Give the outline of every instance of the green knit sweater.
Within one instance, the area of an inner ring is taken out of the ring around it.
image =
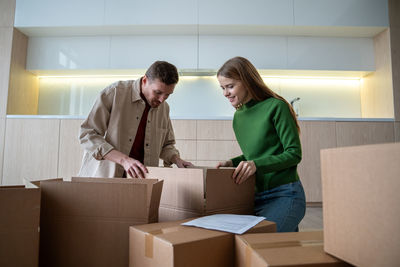
[[[278,99],[272,97],[260,102],[252,100],[247,103],[235,112],[233,122],[233,128],[238,142],[243,153],[244,154],[232,159],[233,164],[236,168],[241,161],[254,161],[257,168],[256,175],[256,192],[262,192],[284,184],[290,183],[299,180],[297,169],[297,165],[301,160],[302,154],[299,136],[295,121],[291,115],[288,105],[284,102]]]

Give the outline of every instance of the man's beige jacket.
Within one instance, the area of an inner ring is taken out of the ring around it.
[[[130,153],[145,106],[145,103],[140,96],[141,79],[136,80],[120,81],[110,85],[101,92],[87,118],[81,125],[79,139],[84,152],[81,169],[78,175],[86,177],[122,177],[124,171],[123,167],[118,164],[104,159],[104,156],[113,149],[115,149],[127,155]],[[169,115],[169,105],[164,101],[159,107],[149,109],[147,125],[145,130],[144,153],[144,165],[149,166],[158,166],[160,158],[164,160],[164,165],[170,165],[172,157],[180,154],[174,146],[175,142],[174,134]]]

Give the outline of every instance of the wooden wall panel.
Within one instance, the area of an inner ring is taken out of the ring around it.
[[[13,40],[11,62],[11,67],[9,84],[8,97],[7,114],[26,115],[36,115],[38,110],[39,80],[36,76],[25,70],[26,62],[28,39],[29,38],[16,29],[13,30]]]
[[[390,28],[391,36],[391,43],[392,65],[393,88],[393,91],[394,103],[394,107],[395,117],[396,121],[400,121],[400,26],[397,27],[392,27]]]
[[[214,167],[213,168],[221,161],[210,160],[208,161],[195,161],[193,164],[196,166]]]
[[[395,121],[394,126],[395,142],[400,142],[400,122],[396,122]]]
[[[176,141],[177,140],[181,140],[181,139],[185,140],[189,139],[191,140],[195,140],[196,138],[196,120],[172,120],[172,124],[174,131]]]
[[[10,66],[11,56],[12,43],[13,27],[0,27],[0,177],[0,184],[2,184],[2,179],[4,156],[4,140],[6,124],[6,114],[7,100],[9,81]],[[9,11],[6,10],[2,10],[0,7],[0,19],[4,13]],[[9,0],[5,2],[1,1],[1,7]]]
[[[176,147],[179,151],[180,153],[180,157],[185,160],[190,161],[196,160],[196,141],[194,140],[176,140]]]
[[[80,124],[84,121],[79,119],[74,120],[64,119],[60,121],[60,142],[58,156],[58,177],[67,178],[69,179],[70,177],[77,176],[80,168],[83,155],[83,150],[80,145],[78,140]]]
[[[337,147],[362,145],[369,144],[374,144],[383,143],[394,142],[394,126],[393,122],[337,122],[336,125]]]
[[[232,120],[198,120],[197,123],[197,139],[200,140],[236,140],[232,125]]]
[[[390,48],[390,34],[388,29],[374,37],[374,41],[375,63],[376,71],[363,78],[363,82],[361,84],[361,107],[362,117],[367,118],[393,118],[394,116],[392,72],[392,68]]]
[[[16,4],[16,0],[1,0],[0,3],[0,27],[11,27],[11,29],[14,25],[15,8]]]
[[[326,122],[318,121],[300,121],[301,132],[300,136],[302,145],[302,160],[298,167],[298,172],[306,194],[306,202],[322,202],[321,187],[321,178],[320,155],[320,149],[336,147],[336,140],[335,121]]]
[[[222,160],[227,160],[233,157],[241,155],[242,153],[238,144],[236,141],[215,141],[197,140],[197,155],[196,159],[200,161],[209,160],[217,161]]]
[[[399,16],[400,10],[400,2],[397,0],[389,0],[388,4],[389,12],[390,36],[390,42],[391,56],[392,66],[393,84],[394,106],[395,117],[396,121],[400,121],[400,20]]]
[[[7,185],[12,184],[23,184],[23,178],[31,180],[36,179],[57,178],[59,137],[59,130],[60,120],[56,119],[7,119],[6,126],[5,146],[4,153],[3,184]]]

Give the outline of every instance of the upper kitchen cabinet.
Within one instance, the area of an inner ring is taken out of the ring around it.
[[[277,26],[282,25],[290,26],[293,25],[293,0],[253,0],[249,1],[237,0],[201,0],[199,3],[199,26],[216,25],[273,25]]]
[[[374,48],[374,43],[372,38],[368,38],[316,37],[288,37],[288,69],[296,69],[303,70],[307,69],[314,70],[333,70],[356,71],[375,71]]]
[[[369,72],[375,70],[374,51],[374,46],[372,38],[305,37],[283,36],[264,36],[230,35],[223,36],[211,35],[200,35],[199,40],[199,68],[214,69],[218,69],[227,59],[237,56],[242,56],[247,58],[259,69],[314,70],[347,71],[364,71]]]
[[[286,68],[287,62],[287,41],[285,37],[275,36],[242,36],[238,35],[228,36],[206,35],[201,35],[199,38],[199,69],[218,69],[227,59],[237,56],[242,56],[247,58],[259,69],[282,69]]]
[[[32,71],[35,70],[63,70],[86,69],[107,69],[109,66],[110,37],[97,36],[95,37],[31,37],[29,40],[27,55],[27,69]]]
[[[37,0],[33,1],[27,0],[17,0],[15,21],[15,25],[20,31],[29,36],[60,36],[115,35],[144,34],[197,34],[198,13],[197,6],[197,0],[171,0],[167,1],[161,0],[90,0],[80,1],[76,0],[66,1]]]
[[[82,26],[98,26],[103,24],[104,12],[104,0],[86,0],[84,1],[78,0],[58,1],[50,0],[16,0],[15,27],[21,28],[38,27],[59,27]]]
[[[161,0],[105,0],[105,19],[104,24],[107,25],[193,25],[197,26],[197,0],[167,0],[169,1]]]
[[[167,35],[123,35],[125,36],[63,37],[31,37],[29,40],[27,62],[27,69],[38,74],[45,74],[49,70],[90,70],[147,69],[155,60],[165,60],[174,64],[180,69],[186,68],[192,69],[197,67],[197,36],[185,35],[179,35],[175,36]]]
[[[294,0],[294,26],[338,26],[361,27],[389,27],[388,12],[388,0],[307,0]]]
[[[252,0],[248,1],[232,0],[218,0],[216,1],[207,0],[203,1],[199,1],[199,30],[200,34],[218,34],[285,35],[312,36],[335,36],[358,37],[372,37],[385,29],[388,25],[388,5],[386,0],[282,0],[278,1],[274,0]]]
[[[177,35],[173,36],[169,35],[161,36],[134,35],[136,36],[111,36],[110,63],[110,69],[147,69],[155,60],[164,60],[172,63],[179,69],[193,69],[197,68],[197,36],[189,35]]]

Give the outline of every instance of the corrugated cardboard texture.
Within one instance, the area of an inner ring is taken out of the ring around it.
[[[321,162],[323,197],[323,207],[325,251],[355,265],[362,266],[400,266],[400,150],[400,143],[392,144],[373,145],[321,150]]]
[[[337,259],[324,252],[323,247],[323,232],[316,232],[282,233],[260,234],[247,234],[235,237],[236,266],[239,267],[284,266],[349,266],[348,264]]]
[[[254,192],[255,178],[248,179],[245,183],[239,185],[235,184],[232,179],[233,169],[191,168],[186,169],[178,168],[168,168],[148,167],[149,172],[148,177],[160,179],[164,179],[163,191],[160,204],[160,216],[159,221],[173,221],[198,216],[220,213],[243,214],[253,214]]]
[[[151,179],[142,180],[132,179],[125,179],[73,178],[72,182],[58,181],[42,181],[40,185],[42,192],[41,237],[40,248],[40,266],[127,266],[129,258],[128,250],[129,242],[129,226],[151,222],[157,218],[158,211],[151,202],[159,201],[163,182]],[[150,193],[159,194],[149,196]],[[149,215],[149,211],[156,213]]]
[[[165,267],[172,266],[178,267],[189,266],[193,267],[200,266],[216,267],[223,266],[233,266],[234,262],[234,234],[223,232],[210,230],[194,227],[181,226],[180,224],[191,219],[188,219],[175,222],[168,222],[152,224],[130,227],[130,267],[136,266],[140,267],[153,266],[161,266]],[[247,232],[276,232],[276,226],[274,222],[262,221]]]
[[[5,186],[0,188],[0,266],[37,266],[39,255],[39,229],[40,207],[40,189],[26,189],[22,186]]]

